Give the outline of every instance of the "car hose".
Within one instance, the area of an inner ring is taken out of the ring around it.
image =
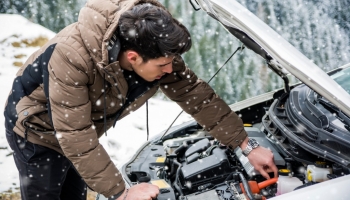
[[[238,172],[237,172],[241,180],[245,191],[249,199],[249,200],[253,200],[255,199],[253,194],[251,190],[247,181],[242,173]]]
[[[171,169],[169,174],[167,175],[170,177],[174,175],[175,171],[174,172],[175,166],[175,164],[179,166],[178,168],[180,168],[181,164],[178,162],[177,162],[176,158],[178,153],[183,149],[186,149],[184,148],[188,145],[183,145],[185,144],[181,145],[177,148],[176,148],[172,154],[175,157],[171,160],[173,161],[171,165]]]
[[[188,145],[187,141],[185,141],[184,144],[180,145],[179,147],[174,150],[173,154],[177,155],[181,150],[185,149]]]
[[[167,175],[170,177],[172,177],[173,173],[174,175],[174,171],[175,165],[174,167],[175,163],[173,161],[171,165],[171,170],[169,174]],[[175,157],[174,160],[176,159]]]
[[[182,166],[178,161],[174,159],[173,162],[174,164],[178,165],[178,168],[176,173],[176,177],[174,182],[174,186],[178,191],[180,194],[180,196],[184,196],[183,192],[180,186],[178,185],[179,177],[180,170]]]

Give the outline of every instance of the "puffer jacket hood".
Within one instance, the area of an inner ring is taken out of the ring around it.
[[[217,96],[209,85],[198,78],[185,64],[181,57],[177,56],[172,63],[173,72],[138,96],[129,104],[124,104],[129,88],[118,61],[109,63],[107,46],[117,27],[119,18],[122,13],[141,3],[151,3],[157,6],[164,8],[159,2],[152,0],[89,0],[80,12],[78,22],[71,24],[61,31],[43,47],[31,55],[18,72],[4,111],[6,128],[12,130],[29,141],[56,150],[68,158],[91,189],[108,197],[124,190],[125,186],[123,178],[98,139],[104,133],[104,126],[108,129],[112,126],[120,110],[119,120],[140,107],[160,89],[172,100],[177,103],[201,125],[222,143],[234,148],[238,146],[246,136],[241,119],[230,109],[228,105]]]

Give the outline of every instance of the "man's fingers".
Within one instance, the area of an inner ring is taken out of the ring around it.
[[[274,173],[274,177],[277,178],[278,176],[278,169],[275,164],[271,164],[273,165],[269,166],[272,170]]]
[[[274,177],[278,177],[278,169],[274,163],[271,163],[266,165],[263,167],[263,171],[264,170],[268,173],[272,172],[274,173]]]
[[[265,172],[264,168],[261,168],[258,170],[262,176],[266,179],[270,179],[270,177],[266,171]]]
[[[275,165],[267,166],[267,165],[263,167],[263,170],[267,172],[268,173],[274,172],[272,173],[274,173],[274,177],[278,177],[278,170],[276,166]]]
[[[272,156],[271,161],[268,165],[270,169],[274,172],[274,177],[278,177],[278,169],[274,162],[274,156],[271,150]]]
[[[274,172],[274,176],[277,177],[278,175],[278,170],[274,162],[273,155],[273,153],[269,150],[263,147],[259,146],[260,147],[255,148],[248,156],[249,161],[254,167],[264,178],[269,179],[270,179],[269,172]]]

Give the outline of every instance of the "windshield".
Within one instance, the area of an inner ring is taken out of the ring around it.
[[[331,76],[344,90],[350,94],[350,68],[347,68]]]

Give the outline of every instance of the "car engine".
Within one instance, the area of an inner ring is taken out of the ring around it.
[[[325,160],[320,158],[317,162],[307,164],[293,159],[280,152],[279,149],[264,132],[266,128],[246,127],[245,128],[249,136],[254,138],[263,146],[272,150],[274,157],[275,163],[279,169],[279,178],[273,178],[269,180],[265,180],[252,166],[248,161],[239,148],[232,150],[221,144],[213,138],[206,132],[190,126],[188,132],[194,132],[185,136],[166,140],[162,145],[154,144],[147,145],[143,149],[127,167],[126,170],[131,184],[136,184],[142,182],[149,182],[156,185],[160,188],[160,194],[157,199],[172,200],[178,199],[197,200],[221,200],[266,199],[292,191],[296,189],[309,186],[330,179],[349,174],[349,168]],[[274,177],[271,172],[269,177]]]
[[[257,140],[260,145],[271,150],[274,155],[274,161],[278,169],[279,177],[273,177],[273,173],[269,173],[271,179],[267,180],[256,171],[243,154],[240,148],[230,149],[215,139],[198,124],[194,121],[174,127],[163,137],[154,139],[151,143],[146,143],[130,162],[125,165],[123,170],[127,176],[127,180],[131,185],[143,182],[148,182],[158,186],[161,190],[157,200],[238,200],[267,199],[325,181],[350,174],[349,155],[347,140],[343,141],[338,139],[340,135],[346,139],[350,135],[347,128],[336,128],[341,122],[340,118],[331,113],[327,103],[323,103],[304,85],[295,87],[290,94],[277,92],[273,98],[264,102],[236,111],[245,124],[245,129],[249,137]],[[309,102],[306,106],[305,99]]]

